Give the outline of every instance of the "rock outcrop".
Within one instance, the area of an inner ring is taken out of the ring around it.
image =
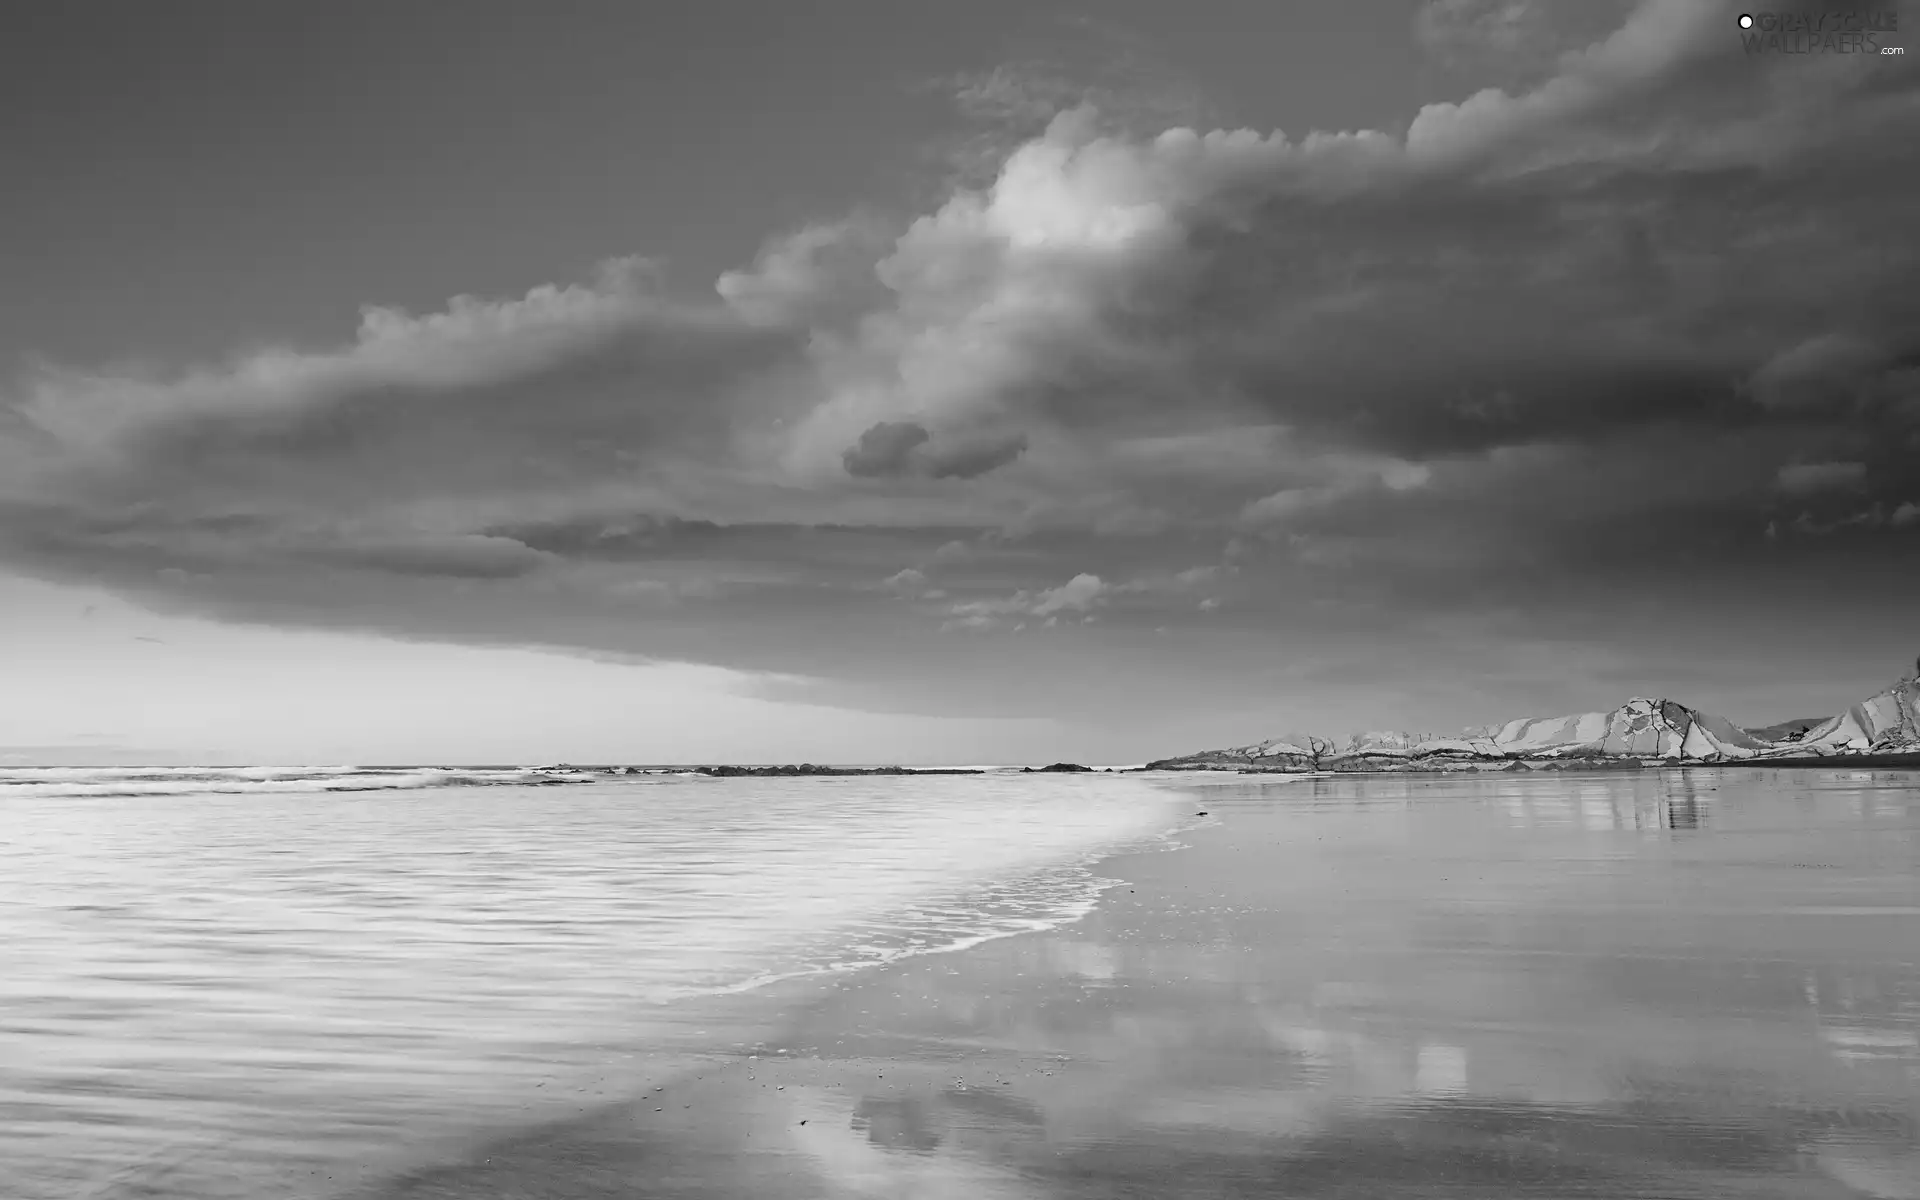
[[[1332,753],[1333,745],[1325,740],[1302,735],[1287,735],[1252,745],[1199,753],[1147,764],[1146,770],[1207,770],[1273,772],[1299,772],[1316,770],[1321,759]]]
[[[1831,718],[1824,717],[1797,718],[1763,727],[1749,727],[1744,731],[1762,742],[1776,743],[1797,741],[1809,731],[1823,724]]]
[[[1901,681],[1814,727],[1784,748],[1790,754],[1810,756],[1920,752],[1920,674]]]
[[[1500,752],[1508,756],[1597,757],[1715,760],[1750,757],[1767,745],[1728,720],[1698,711],[1670,700],[1637,698],[1606,714],[1592,713],[1541,720],[1518,720],[1480,732]]]
[[[1219,770],[1249,772],[1547,769],[1794,760],[1850,755],[1920,754],[1920,675],[1915,675],[1824,721],[1803,720],[1750,730],[1668,699],[1636,698],[1611,711],[1521,719],[1451,735],[1382,731],[1357,733],[1343,745],[1304,735],[1291,735],[1243,747],[1197,753],[1150,763],[1149,770]]]

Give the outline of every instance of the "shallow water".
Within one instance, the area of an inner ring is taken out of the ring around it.
[[[822,1193],[1034,1197],[1154,1196],[1751,1198],[1920,1198],[1920,781],[1913,773],[1725,769],[1628,773],[1349,777],[1283,782],[1222,781],[1195,790],[1209,820],[1179,853],[1120,858],[1108,867],[1126,880],[1089,920],[1046,936],[981,947],[966,963],[905,964],[870,1004],[906,996],[875,1019],[825,1012],[789,1036],[805,1045],[865,1031],[866,1053],[886,1059],[855,1084],[824,1054],[820,1083],[791,1101],[815,1114],[789,1138],[830,1181]]]
[[[407,1130],[422,1165],[421,1129],[543,1126],[359,1193],[389,1197],[809,1196],[1030,1197],[1182,1196],[1787,1198],[1920,1198],[1920,780],[1913,772],[1732,770],[1178,781],[1178,810],[1145,778],[801,781],[468,791],[311,802],[245,797],[8,806],[0,871],[10,945],[27,944],[38,991],[0,980],[0,1164],[28,1163],[26,1195],[264,1195],[227,1168],[279,1160],[279,1182]],[[783,995],[766,1048],[715,1045],[674,1074],[648,1054],[666,1041],[638,1014],[706,1012],[699,989],[894,955],[890,964]],[[215,1141],[205,1157],[122,1175],[147,1190],[83,1191],[72,1183],[81,1148],[189,1144]],[[1121,855],[1086,872],[1091,847],[1133,844],[1197,807],[1210,814],[1171,852]],[[528,1099],[570,1071],[577,1119]],[[349,1180],[337,1171],[309,1190],[339,1195]],[[643,1104],[597,1106],[646,1088]]]
[[[1215,821],[1191,854],[1138,859],[1120,868],[1166,901],[1131,910],[1127,897],[1078,932],[1120,990],[1098,987],[1122,1013],[1093,1057],[1135,1067],[1137,1103],[1084,1126],[1109,1161],[1178,1173],[1215,1158],[1214,1194],[1362,1195],[1920,1197],[1920,778],[1911,772],[1728,769],[1619,774],[1332,778],[1281,785],[1227,784],[1202,793]],[[1072,1125],[1069,1102],[1048,1114],[1056,1131]]]
[[[1920,790],[1912,773],[1730,769],[1622,773],[1183,781],[1207,816],[1168,853],[1118,855],[1097,868],[1122,880],[1083,921],[946,955],[908,958],[784,1002],[765,1044],[714,1052],[636,1104],[485,1145],[462,1161],[395,1179],[355,1200],[612,1200],[616,1197],[977,1200],[1310,1197],[1343,1200],[1896,1200],[1920,1196]]]
[[[628,1094],[657,1068],[658,1024],[712,996],[780,976],[833,971],[1071,920],[1089,909],[1102,884],[1085,869],[1090,854],[1167,828],[1170,799],[1140,781],[1010,777],[887,779],[714,780],[667,777],[532,788],[517,773],[298,773],[260,770],[194,778],[180,772],[10,772],[0,788],[0,1194],[22,1200],[86,1195],[254,1196],[271,1180],[276,1194],[327,1194],[350,1182],[357,1169],[502,1120],[534,1120]]]

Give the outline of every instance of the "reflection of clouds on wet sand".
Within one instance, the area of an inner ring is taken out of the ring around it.
[[[1442,1097],[1463,1095],[1468,1089],[1467,1051],[1462,1047],[1438,1043],[1426,1043],[1419,1046],[1416,1071],[1412,1092],[1425,1097]]]
[[[1567,1197],[1898,1197],[1920,1141],[1920,982],[1914,936],[1884,917],[1890,878],[1874,856],[1906,857],[1907,811],[1791,795],[1749,797],[1728,777],[1652,771],[1631,779],[1319,780],[1278,804],[1272,787],[1218,787],[1208,793],[1222,827],[1194,834],[1191,851],[1118,863],[1128,883],[1079,927],[891,971],[884,986],[861,990],[861,1018],[896,1037],[874,1062],[920,1062],[926,1078],[853,1090],[808,1153],[854,1194]]]
[[[951,1105],[934,1098],[866,1096],[854,1099],[823,1089],[804,1089],[791,1100],[792,1111],[813,1113],[804,1123],[788,1121],[791,1143],[835,1196],[884,1197],[888,1200],[1018,1200],[1045,1195],[1026,1184],[1017,1172],[965,1153],[953,1142],[949,1125]]]
[[[1117,975],[1120,953],[1116,948],[1094,942],[1049,938],[1043,942],[1051,968],[1061,975],[1096,981],[1110,981]]]
[[[1873,1025],[1834,1020],[1821,1028],[1821,1039],[1831,1047],[1835,1056],[1847,1061],[1901,1060],[1908,1061],[1920,1058],[1920,1036],[1911,1029],[1877,1027]]]
[[[1838,1121],[1815,1137],[1812,1152],[1825,1172],[1865,1195],[1886,1200],[1920,1200],[1920,980],[1909,963],[1904,973],[1896,967],[1806,973],[1803,992],[1820,1042],[1843,1075],[1857,1110],[1867,1113],[1883,1129],[1862,1131],[1857,1119]],[[1903,1103],[1908,1116],[1903,1130],[1896,1115]]]

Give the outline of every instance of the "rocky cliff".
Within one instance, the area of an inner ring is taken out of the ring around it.
[[[1920,751],[1920,674],[1902,681],[1814,727],[1785,747],[1792,753],[1803,755],[1827,755],[1873,753],[1896,753]]]
[[[1920,753],[1920,677],[1906,679],[1828,719],[1749,730],[1668,699],[1636,698],[1613,710],[1543,718],[1524,718],[1450,735],[1389,731],[1356,733],[1344,745],[1298,733],[1243,747],[1197,753],[1149,763],[1148,770],[1329,771],[1573,768],[1798,759],[1851,755]]]

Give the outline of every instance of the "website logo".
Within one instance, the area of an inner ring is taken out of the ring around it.
[[[1890,11],[1826,10],[1775,10],[1740,14],[1736,22],[1746,54],[1834,54],[1886,56],[1904,56],[1904,47],[1895,43],[1899,13]]]

